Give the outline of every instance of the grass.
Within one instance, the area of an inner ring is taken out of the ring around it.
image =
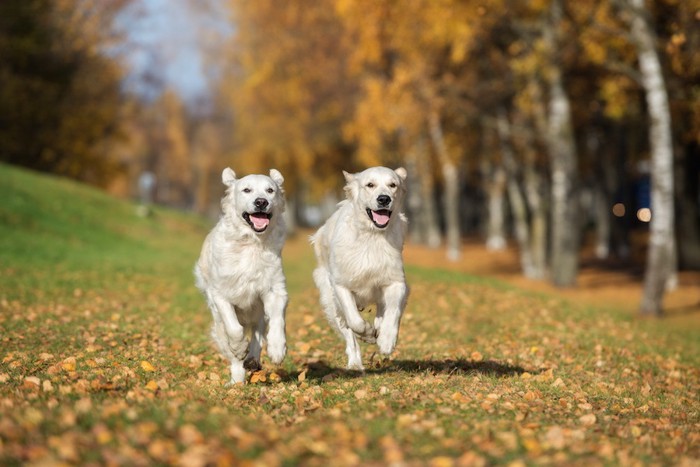
[[[630,320],[624,313],[566,302],[558,297],[517,289],[491,279],[411,266],[406,269],[412,289],[397,351],[388,362],[377,357],[374,346],[364,346],[365,374],[345,371],[343,345],[322,319],[311,277],[313,257],[303,234],[291,239],[283,252],[291,302],[288,311],[288,356],[279,368],[268,364],[246,386],[226,387],[227,366],[206,338],[211,317],[192,283],[192,266],[210,223],[193,217],[159,209],[149,219],[135,216],[135,206],[73,183],[0,165],[0,449],[0,464],[51,463],[88,464],[240,464],[281,465],[430,464],[434,465],[696,463],[700,460],[700,350],[696,332],[675,332],[662,321],[651,323]]]

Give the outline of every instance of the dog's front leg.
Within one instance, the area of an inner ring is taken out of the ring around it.
[[[243,326],[238,321],[234,307],[224,298],[210,294],[208,299],[212,305],[212,310],[214,314],[214,322],[213,336],[225,355],[230,359],[231,384],[241,383],[245,382],[245,371],[243,362],[248,351],[248,344]]]
[[[351,291],[345,287],[335,284],[334,287],[334,292],[342,310],[348,327],[364,341],[371,343],[376,342],[376,331],[373,325],[364,320],[358,311],[356,303]]]
[[[267,353],[271,361],[275,364],[281,363],[286,354],[286,345],[285,316],[288,296],[285,290],[274,289],[263,296],[264,311],[268,322],[267,341]]]
[[[386,287],[383,292],[384,311],[383,316],[380,321],[380,327],[378,330],[377,344],[381,354],[388,355],[392,353],[397,342],[400,320],[406,304],[408,289],[405,283],[401,282],[396,282]]]

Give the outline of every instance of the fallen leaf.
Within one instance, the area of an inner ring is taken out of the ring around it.
[[[586,414],[580,417],[579,416],[579,421],[585,426],[590,426],[595,424],[598,418],[594,415],[596,414],[589,413],[591,414]]]
[[[74,357],[69,357],[65,359],[64,359],[61,364],[62,369],[66,371],[71,372],[76,370],[76,358]]]
[[[265,382],[267,378],[266,377],[265,372],[262,370],[254,372],[251,374],[250,383],[252,384],[260,382]]]
[[[145,361],[141,361],[141,367],[144,371],[149,372],[153,372],[156,370],[154,366],[149,362],[144,360]]]
[[[146,388],[151,391],[154,392],[156,392],[159,388],[158,383],[155,381],[151,380],[146,384]]]

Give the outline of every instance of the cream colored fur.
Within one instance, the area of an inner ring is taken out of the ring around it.
[[[219,221],[206,238],[195,268],[196,285],[204,294],[213,317],[212,338],[223,355],[230,361],[231,383],[245,383],[245,368],[259,369],[263,342],[267,340],[267,354],[273,363],[279,364],[286,354],[285,315],[288,298],[281,260],[281,251],[285,240],[286,232],[283,216],[285,201],[282,186],[284,179],[277,170],[271,169],[269,177],[264,175],[250,175],[237,179],[232,169],[228,168],[222,172],[222,181],[228,187],[221,204],[223,213]],[[267,214],[272,216],[266,221]]]
[[[337,210],[311,239],[319,265],[314,272],[314,280],[320,292],[321,304],[329,321],[345,340],[349,369],[363,370],[361,353],[357,338],[378,345],[381,354],[388,355],[392,353],[396,345],[401,317],[407,301],[408,291],[403,267],[402,250],[407,228],[407,220],[402,212],[406,189],[406,171],[402,168],[394,170],[383,167],[374,167],[356,174],[344,173],[347,184],[345,188],[347,199],[339,203]],[[375,303],[378,309],[373,324],[364,320],[358,310]],[[387,223],[383,224],[387,219],[385,210],[392,211]]]

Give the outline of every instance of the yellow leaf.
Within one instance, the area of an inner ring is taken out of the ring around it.
[[[158,383],[152,380],[146,384],[146,388],[153,392],[156,392],[159,388]]]
[[[141,363],[141,367],[144,371],[149,372],[153,372],[155,371],[155,367],[153,367],[153,365],[147,361],[142,361]]]
[[[70,372],[75,371],[76,367],[76,358],[74,357],[68,357],[62,361],[61,366],[64,370]]]
[[[269,375],[269,380],[272,382],[277,382],[281,381],[281,377],[277,373],[273,372]]]
[[[302,382],[306,380],[306,375],[307,371],[305,370],[299,374],[297,379],[298,379],[299,382]]]

